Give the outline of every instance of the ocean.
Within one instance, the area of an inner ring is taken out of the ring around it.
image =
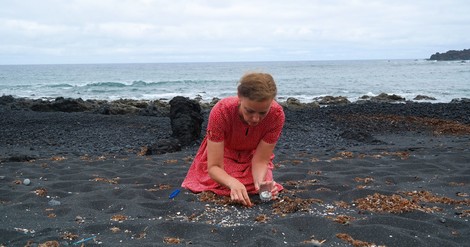
[[[252,71],[266,72],[272,74],[278,86],[278,100],[283,101],[290,97],[294,97],[305,103],[311,102],[316,98],[326,96],[343,96],[354,102],[364,95],[375,96],[381,93],[395,94],[410,100],[420,94],[435,98],[434,103],[442,102],[447,103],[453,99],[470,98],[470,61],[391,60],[359,60],[357,61],[296,61],[274,62],[247,62],[189,63],[115,64],[40,65],[0,65],[0,95],[9,95],[37,99],[53,99],[57,97],[110,100],[124,99],[155,100],[159,99],[168,100],[175,96],[196,97],[209,103],[214,97],[221,98],[236,94],[237,82],[244,73]]]

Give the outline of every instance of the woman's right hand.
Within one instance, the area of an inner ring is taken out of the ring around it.
[[[231,191],[231,193],[230,191],[231,200],[242,204],[251,208],[252,204],[248,194],[245,186],[240,182],[236,179],[233,180],[229,187]]]

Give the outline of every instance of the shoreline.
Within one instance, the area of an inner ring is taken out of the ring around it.
[[[132,108],[143,108],[147,107],[168,108],[170,99],[131,99],[123,98],[114,100],[96,99],[68,98],[61,97],[51,98],[39,98],[17,97],[10,95],[2,95],[0,98],[0,107],[8,109],[30,109],[36,111],[99,111],[99,108],[112,106]],[[433,97],[418,94],[411,100],[396,94],[390,94],[382,93],[376,96],[364,95],[353,101],[346,97],[342,96],[334,96],[328,95],[326,96],[313,98],[311,102],[304,102],[294,97],[276,99],[283,107],[305,108],[314,107],[312,108],[340,105],[356,104],[379,103],[407,104],[424,103],[440,104],[457,103],[470,103],[470,98],[455,98],[448,102],[442,102]],[[198,103],[203,109],[211,108],[214,104],[218,102],[219,98],[214,98],[210,100],[204,100],[199,95],[193,98],[185,97]],[[54,105],[64,105],[67,104],[73,104],[79,107],[75,109],[54,109]],[[128,114],[128,112],[115,113],[118,114]]]
[[[333,246],[372,245],[393,246],[462,246],[470,242],[470,200],[468,196],[470,176],[470,103],[354,103],[324,107],[285,106],[286,122],[276,149],[274,178],[285,186],[280,200],[262,204],[256,195],[251,196],[256,205],[251,208],[231,204],[224,198],[205,193],[193,194],[179,187],[198,148],[198,141],[185,147],[181,151],[156,155],[140,155],[141,147],[171,135],[171,124],[165,106],[135,108],[148,110],[135,112],[125,104],[105,114],[94,111],[67,112],[50,109],[77,109],[76,100],[65,101],[59,106],[41,106],[50,111],[32,111],[29,105],[0,104],[0,140],[0,206],[3,212],[0,230],[0,245],[15,246],[50,244],[71,245],[86,238],[85,246],[115,246],[119,245],[164,246],[177,243],[198,246],[232,245],[239,246],[295,246],[300,245]],[[204,133],[209,108],[202,108]],[[168,197],[176,189],[182,190],[174,199]]]

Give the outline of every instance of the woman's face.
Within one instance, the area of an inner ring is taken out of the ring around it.
[[[261,121],[265,118],[269,111],[273,100],[271,99],[266,100],[260,102],[251,100],[247,98],[239,96],[239,113],[242,120],[246,123],[251,126],[255,126]]]

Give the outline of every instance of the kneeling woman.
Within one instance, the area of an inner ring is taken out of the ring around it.
[[[282,107],[274,100],[277,93],[276,85],[272,76],[264,73],[251,73],[243,76],[239,83],[237,96],[225,98],[219,101],[212,109],[209,116],[206,135],[181,186],[196,193],[204,191],[211,191],[219,195],[230,196],[232,200],[247,206],[253,206],[248,195],[259,193],[260,186],[267,186],[271,188],[271,192],[274,197],[283,189],[282,185],[274,182],[272,172],[274,166],[272,162],[274,156],[273,151],[283,128],[285,117]]]

